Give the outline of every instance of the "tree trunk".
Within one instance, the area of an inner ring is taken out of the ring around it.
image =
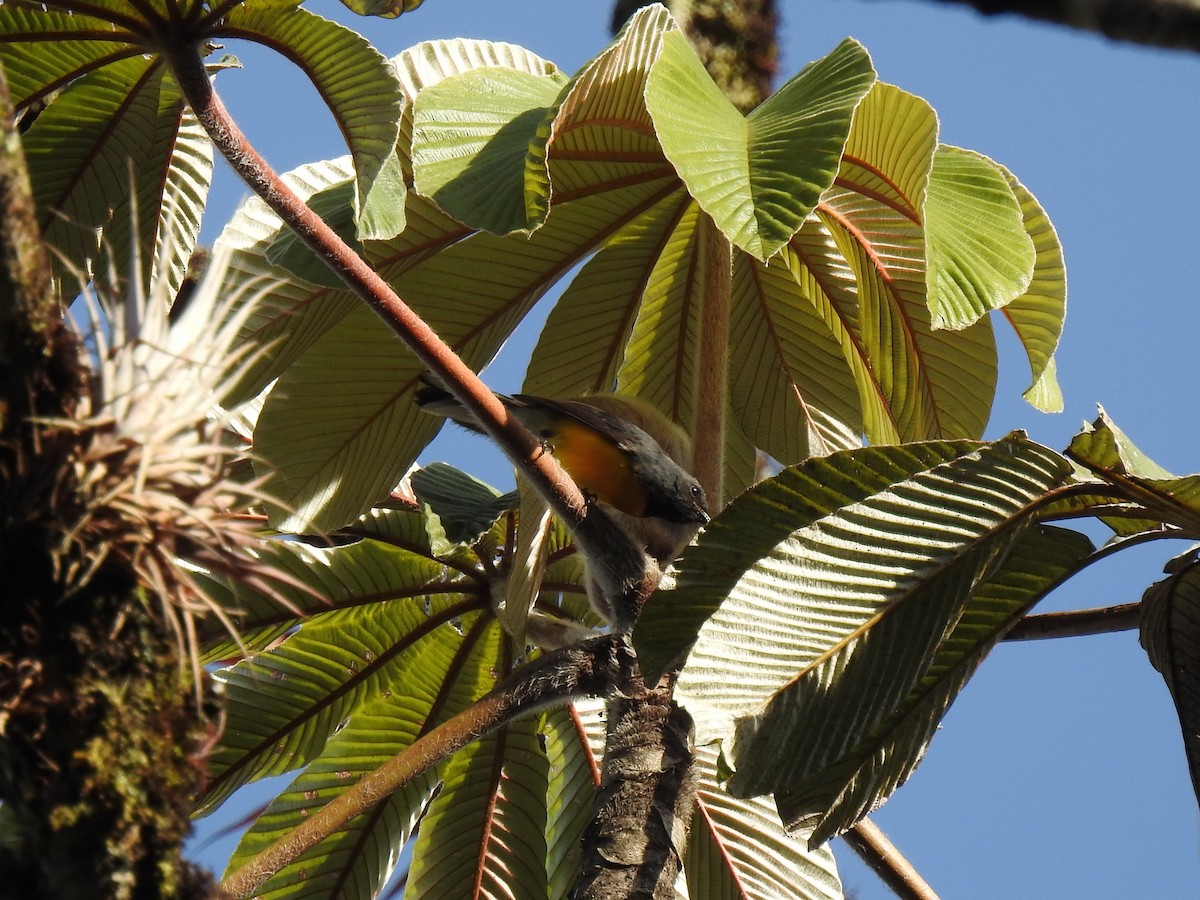
[[[210,878],[182,861],[180,852],[199,771],[185,751],[201,725],[188,673],[181,667],[157,610],[118,557],[69,538],[83,511],[73,466],[82,433],[43,421],[70,418],[86,388],[78,341],[66,326],[35,220],[32,197],[6,83],[0,71],[0,216],[0,563],[5,597],[0,625],[0,811],[0,896],[29,898],[109,898],[203,897],[210,895]],[[99,564],[89,579],[75,578],[73,565]]]

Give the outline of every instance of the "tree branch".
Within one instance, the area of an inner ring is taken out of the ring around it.
[[[688,713],[672,701],[670,687],[647,690],[638,675],[622,685],[607,704],[607,732],[601,782],[596,795],[594,812],[583,835],[583,858],[572,896],[584,900],[608,900],[612,898],[641,898],[645,900],[673,900],[695,794],[693,779],[692,720]]]
[[[939,2],[969,5],[984,15],[1013,14],[1102,34],[1112,39],[1166,48],[1200,51],[1200,0],[939,0]]]
[[[698,225],[702,257],[703,302],[697,364],[696,406],[693,429],[694,439],[694,472],[706,492],[711,512],[716,515],[724,505],[723,487],[726,429],[726,399],[728,395],[728,357],[731,284],[731,252],[729,242],[708,215],[701,215]]]
[[[842,836],[845,841],[857,854],[901,900],[938,900],[938,896],[910,863],[870,819],[864,818]]]
[[[369,305],[464,407],[546,499],[573,532],[582,550],[596,565],[605,565],[613,577],[611,581],[628,598],[627,608],[639,608],[646,591],[644,555],[621,528],[595,504],[590,504],[552,455],[544,452],[541,444],[505,407],[448,345],[417,315],[373,269],[291,190],[256,151],[228,113],[212,85],[195,45],[161,34],[163,51],[190,106],[220,152],[251,189],[338,275],[357,296]]]
[[[540,658],[462,712],[422,736],[250,860],[223,880],[219,887],[227,897],[244,897],[250,895],[272,876],[350,821],[469,743],[536,709],[586,696],[599,696],[631,678],[633,659],[629,645],[621,636],[605,635],[554,652]]]
[[[1139,627],[1141,614],[1141,603],[1129,603],[1105,607],[1027,616],[1018,622],[1004,637],[1004,641],[1015,641],[1093,635],[1135,629]]]

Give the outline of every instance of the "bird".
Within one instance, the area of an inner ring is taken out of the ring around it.
[[[672,561],[700,527],[710,521],[706,497],[698,480],[684,466],[690,464],[690,443],[681,429],[653,406],[636,398],[613,394],[592,394],[570,399],[554,399],[528,394],[496,395],[516,419],[545,444],[586,496],[616,511],[618,521],[660,565]],[[422,410],[449,418],[474,432],[480,430],[468,412],[444,389],[427,378],[415,397]]]

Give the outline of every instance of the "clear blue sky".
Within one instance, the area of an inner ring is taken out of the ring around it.
[[[1017,428],[1060,450],[1100,402],[1134,441],[1166,468],[1181,474],[1199,471],[1200,357],[1194,347],[1200,290],[1191,273],[1200,199],[1200,56],[1115,45],[1101,38],[1007,18],[986,20],[970,11],[931,3],[814,0],[780,4],[783,10],[781,76],[786,77],[851,34],[869,49],[881,78],[927,98],[940,115],[942,141],[978,150],[1007,165],[1047,208],[1065,247],[1069,284],[1068,324],[1058,359],[1067,412],[1054,417],[1037,413],[1019,398],[1030,377],[1022,354],[1000,326],[1001,384],[989,437]],[[1178,725],[1163,682],[1149,665],[1132,632],[1119,635],[1003,645],[989,658],[948,715],[921,768],[874,818],[946,900],[1191,898],[1200,891],[1200,817],[1186,768]],[[520,43],[571,73],[606,44],[611,3],[439,0],[395,21],[358,20],[329,0],[308,7],[352,25],[388,55],[429,38],[471,37]],[[221,73],[217,88],[260,150],[280,170],[345,153],[333,124],[287,63],[258,49],[230,43],[248,69]],[[1045,611],[1135,601],[1178,546],[1160,545],[1113,558],[1050,597]],[[501,486],[512,481],[498,452],[481,468],[481,445],[461,436],[441,440],[436,453]],[[533,322],[512,338],[487,378],[498,390],[517,387],[537,328]],[[202,236],[211,242],[245,191],[221,163]],[[848,895],[867,900],[891,896],[844,846],[835,848]],[[224,839],[197,854],[203,862],[222,868],[233,843]]]

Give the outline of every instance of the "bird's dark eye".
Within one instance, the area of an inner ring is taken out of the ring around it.
[[[694,498],[698,499],[702,497],[703,493],[702,488],[698,485],[693,485],[691,488],[691,493]]]

